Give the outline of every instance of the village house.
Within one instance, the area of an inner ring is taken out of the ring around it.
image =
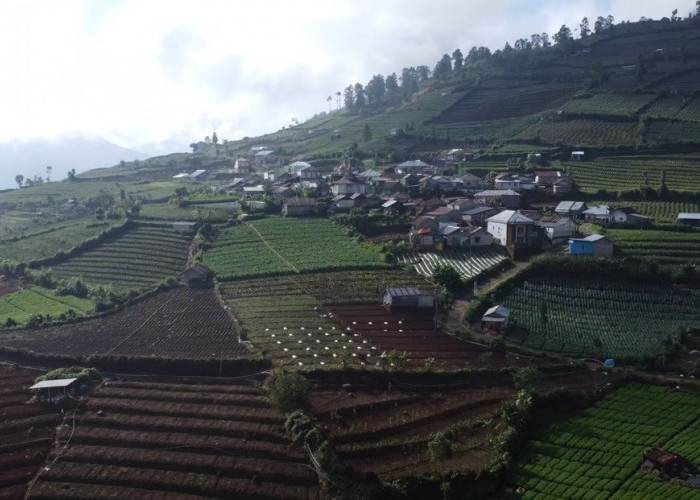
[[[505,331],[508,327],[510,319],[510,311],[509,309],[499,305],[495,305],[487,310],[481,318],[481,325],[482,329],[488,329],[498,331]]]
[[[585,222],[589,222],[599,224],[608,224],[610,221],[610,214],[611,212],[609,206],[595,206],[589,208],[582,212],[582,215]]]
[[[569,252],[571,255],[594,256],[601,256],[605,257],[612,256],[614,252],[614,246],[612,241],[602,235],[594,234],[583,238],[571,238],[569,241]]]
[[[348,195],[338,195],[332,198],[332,202],[335,208],[339,211],[347,211],[355,207],[355,201]]]
[[[447,206],[445,207],[440,207],[433,210],[425,213],[426,216],[433,217],[437,222],[442,223],[450,222],[457,223],[462,223],[462,215],[459,210]]]
[[[497,240],[499,244],[506,247],[526,248],[536,247],[539,243],[539,234],[538,234],[535,221],[517,211],[511,210],[506,210],[487,219],[487,231]]]
[[[691,226],[700,226],[700,213],[678,213],[677,219],[679,223]]]
[[[490,183],[479,177],[471,173],[467,173],[458,178],[462,181],[463,190],[472,192],[485,189],[491,187],[491,183]]]
[[[630,224],[646,226],[651,224],[651,219],[648,217],[637,213],[636,210],[630,207],[623,207],[619,208],[611,209],[610,219],[612,223],[619,224]]]
[[[535,183],[541,186],[549,188],[553,186],[555,182],[563,178],[561,171],[555,170],[551,170],[549,171],[539,171],[535,172]]]
[[[576,234],[576,225],[569,217],[547,216],[543,216],[537,222],[537,226],[541,228],[546,239],[553,245],[562,244],[568,242],[569,239]]]
[[[312,198],[288,198],[283,204],[282,211],[282,215],[287,216],[303,216],[316,215],[317,201]]]
[[[514,209],[520,207],[521,195],[513,190],[509,189],[507,190],[487,190],[478,192],[474,194],[474,201],[481,204],[497,206],[501,205],[507,208]]]
[[[197,222],[182,221],[172,222],[172,228],[174,232],[182,234],[191,234],[195,232],[197,227]]]
[[[255,172],[252,162],[245,158],[238,158],[235,162],[234,168],[234,172],[238,174],[247,175]]]
[[[425,173],[431,173],[431,166],[427,163],[420,160],[413,160],[401,163],[396,166],[396,172],[402,174],[407,174],[412,173],[416,174]]]
[[[574,181],[568,178],[564,177],[556,180],[552,186],[553,193],[557,195],[571,193],[574,189]]]
[[[383,212],[388,215],[396,215],[401,214],[405,212],[404,204],[400,201],[395,199],[390,199],[381,205]]]
[[[346,176],[331,184],[331,191],[334,196],[345,195],[350,195],[358,193],[362,193],[363,194],[367,192],[367,184],[361,181]]]
[[[202,286],[207,286],[211,284],[214,277],[214,273],[210,268],[198,263],[187,269],[180,274],[180,277],[183,282],[189,286],[193,287]]]
[[[554,210],[556,215],[562,216],[566,216],[572,218],[573,220],[577,220],[582,217],[583,212],[588,208],[585,202],[579,201],[561,201]]]
[[[520,191],[521,186],[521,182],[517,175],[511,174],[498,174],[494,179],[493,185],[494,189],[499,190],[509,190]]]
[[[432,312],[434,305],[434,296],[430,293],[421,291],[413,287],[398,287],[396,288],[388,288],[383,295],[382,304],[392,310],[422,310],[426,312]]]
[[[419,216],[411,222],[409,233],[409,241],[414,249],[421,250],[432,249],[434,246],[437,233],[439,229],[439,223],[434,218],[425,216]]]
[[[477,205],[461,212],[464,222],[474,225],[485,226],[488,218],[498,213],[496,209],[492,207],[481,205]]]

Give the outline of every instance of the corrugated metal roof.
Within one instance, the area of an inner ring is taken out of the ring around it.
[[[414,287],[398,287],[394,288],[388,288],[386,292],[393,297],[403,297],[425,295],[430,295],[427,293],[421,291]]]
[[[700,220],[700,213],[679,213],[677,217],[678,219],[695,220]]]
[[[48,380],[37,383],[30,387],[30,389],[36,389],[53,388],[66,387],[68,386],[77,380],[77,378],[72,378],[68,379],[62,379]]]

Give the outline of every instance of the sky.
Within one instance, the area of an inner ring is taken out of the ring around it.
[[[355,82],[367,83],[374,74],[400,73],[403,67],[425,64],[432,68],[439,58],[459,47],[465,55],[472,46],[484,45],[495,50],[516,39],[543,32],[553,35],[563,23],[574,30],[585,15],[593,22],[597,16],[612,14],[616,21],[669,17],[675,7],[683,17],[695,8],[695,0],[492,0],[488,2],[469,0],[262,0],[252,1],[230,0],[0,0],[0,143],[31,139],[60,140],[69,136],[103,138],[127,148],[145,151],[155,143],[171,141],[167,147],[182,151],[190,144],[216,131],[220,141],[276,131],[296,118],[302,121],[328,108],[327,97]]]

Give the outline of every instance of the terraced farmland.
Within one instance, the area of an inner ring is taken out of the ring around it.
[[[695,231],[689,232],[658,231],[650,230],[619,230],[607,229],[606,234],[615,244],[622,255],[653,260],[659,264],[664,265],[680,266],[686,264],[693,264],[700,265],[700,232]]]
[[[576,116],[584,116],[588,115],[597,116],[606,116],[620,118],[630,118],[635,116],[643,109],[652,103],[656,97],[654,94],[644,95],[604,94],[595,94],[588,98],[574,99],[568,102],[563,108],[564,113]]]
[[[679,213],[700,213],[700,203],[681,202],[669,201],[623,201],[597,200],[589,203],[589,206],[596,206],[603,205],[616,207],[621,206],[632,208],[641,214],[650,217],[653,223],[674,224],[678,223],[677,217]],[[655,233],[654,236],[664,240],[663,234]]]
[[[511,309],[511,316],[527,333],[521,334],[519,329],[505,338],[507,342],[520,344],[534,349],[567,353],[572,355],[601,358],[616,357],[636,357],[656,354],[663,340],[676,338],[679,327],[700,327],[700,311],[697,306],[700,296],[699,290],[672,286],[657,286],[626,283],[569,281],[565,280],[543,281],[523,282],[497,298],[499,304]],[[541,304],[546,304],[546,321],[542,317]],[[600,348],[596,347],[596,339],[600,339]]]
[[[573,162],[565,164],[570,171],[580,190],[584,192],[594,193],[601,188],[612,192],[642,188],[646,186],[657,188],[661,185],[662,171],[665,172],[667,187],[672,190],[683,191],[700,191],[700,178],[697,174],[697,167],[698,157],[694,155],[681,155],[657,157],[648,156],[628,157],[603,157],[593,161]]]
[[[101,244],[97,248],[83,252],[51,267],[53,275],[61,280],[79,276],[91,284],[111,284],[117,291],[140,290],[155,286],[169,277],[175,277],[184,270],[192,238],[175,233],[169,226],[139,225],[125,233]]]
[[[493,449],[488,442],[489,429],[483,422],[497,416],[504,400],[514,397],[515,390],[507,386],[464,388],[443,387],[440,392],[412,390],[408,384],[404,387],[394,378],[396,386],[391,390],[353,386],[352,394],[337,388],[325,388],[312,391],[310,397],[310,410],[319,419],[335,446],[336,451],[346,464],[359,473],[375,472],[383,481],[417,476],[423,473],[451,470],[478,471],[494,457]],[[428,442],[438,429],[449,434],[453,450],[452,457],[434,461],[428,457]]]
[[[695,394],[675,391],[671,388],[633,384],[609,394],[592,407],[562,422],[557,422],[540,428],[518,457],[511,479],[513,485],[525,488],[524,499],[563,499],[598,498],[602,499],[653,498],[694,499],[698,496],[697,490],[665,481],[653,475],[639,472],[644,451],[657,447],[680,453],[695,464],[700,460],[700,448],[698,444],[698,420],[700,416],[700,398]]]
[[[28,389],[34,382],[39,373],[2,365],[0,369],[0,379],[2,383],[0,394],[0,498],[9,499],[19,499],[23,498],[29,482],[44,464],[54,442],[55,428],[63,419],[57,408],[41,408],[37,403],[28,403],[32,395]]]
[[[143,199],[154,200],[167,198],[172,196],[175,188],[181,184],[173,181],[154,182],[150,183],[132,182],[117,183],[113,182],[75,182],[61,181],[57,182],[44,183],[38,186],[9,191],[0,193],[0,203],[36,203],[40,204],[45,202],[50,195],[56,201],[64,201],[72,198],[81,200],[106,194],[119,198],[122,188],[126,196],[135,199]]]
[[[52,466],[43,471],[29,493],[31,499],[83,498],[87,499],[128,498],[189,499],[204,498],[305,499],[321,498],[317,479],[303,452],[293,447],[283,431],[284,416],[270,407],[269,401],[259,387],[237,383],[214,385],[112,381],[97,389],[89,398],[83,410],[67,425],[60,429],[57,440],[65,448]]]
[[[101,233],[116,225],[123,223],[123,221],[115,222],[82,222],[55,227],[51,227],[30,233],[18,239],[0,241],[0,259],[6,259],[28,263],[35,260],[44,259],[52,256],[59,252],[66,252],[86,240],[96,237]]]
[[[400,256],[399,261],[405,264],[413,264],[417,272],[422,276],[431,277],[436,267],[444,264],[454,268],[460,275],[463,280],[469,280],[506,262],[508,258],[502,250],[491,248],[473,249],[472,252],[449,250],[442,252],[411,252]]]
[[[102,317],[65,325],[48,327],[31,330],[8,331],[0,335],[0,343],[6,347],[46,354],[76,356],[110,356],[157,357],[187,359],[235,359],[247,357],[250,353],[249,349],[239,342],[237,329],[232,319],[217,298],[213,290],[193,289],[182,287],[166,292],[158,293],[123,310]]]
[[[638,122],[591,120],[576,119],[567,121],[546,122],[542,121],[532,125],[525,130],[513,137],[513,139],[530,141],[537,140],[544,144],[556,145],[563,144],[574,147],[597,146],[633,146],[638,137]]]
[[[697,143],[700,136],[700,122],[691,122],[687,121],[681,122],[673,121],[651,120],[647,129],[645,136],[645,141],[648,146],[657,147],[682,143],[686,144],[691,143]]]
[[[27,322],[32,315],[40,314],[51,319],[57,319],[62,315],[68,314],[71,310],[78,315],[87,314],[94,311],[95,305],[93,301],[70,296],[56,296],[52,290],[39,287],[34,287],[22,290],[0,297],[0,326],[5,325],[9,318],[21,325]]]
[[[560,105],[567,101],[576,91],[578,87],[570,84],[551,83],[530,86],[522,88],[480,87],[475,89],[468,93],[434,120],[435,124],[470,122],[498,120],[531,115]]]
[[[211,250],[204,255],[204,264],[212,268],[220,280],[238,279],[247,277],[329,270],[376,268],[387,267],[380,260],[378,256],[351,239],[337,226],[327,219],[270,217],[224,230]]]

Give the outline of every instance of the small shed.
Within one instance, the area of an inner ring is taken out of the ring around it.
[[[695,226],[700,226],[700,213],[679,213],[677,217],[678,222],[686,225]]]
[[[584,160],[585,156],[585,152],[580,150],[578,151],[572,151],[571,154],[571,161],[579,161]]]
[[[657,447],[643,454],[643,461],[642,470],[646,472],[656,472],[665,474],[672,477],[674,477],[684,474],[695,472],[696,468],[686,459],[676,454]]]
[[[35,391],[36,396],[38,401],[43,402],[49,402],[56,403],[60,402],[71,389],[73,385],[79,378],[70,378],[68,379],[63,379],[47,380],[39,382],[31,386],[29,389]]]
[[[382,304],[392,309],[404,309],[409,308],[413,309],[432,310],[434,303],[434,296],[430,293],[421,291],[414,287],[399,287],[395,288],[389,288],[384,292]]]
[[[614,244],[610,239],[598,234],[594,234],[583,238],[573,238],[569,240],[569,251],[571,255],[598,256],[606,257],[607,256],[612,256],[614,252]]]
[[[484,314],[481,321],[482,328],[488,328],[500,331],[506,330],[508,326],[510,317],[510,310],[500,305],[496,305],[488,309]]]
[[[182,221],[172,222],[172,228],[174,232],[184,234],[191,234],[195,232],[197,224],[196,222]]]
[[[282,213],[285,216],[304,216],[315,215],[317,208],[317,201],[313,198],[300,198],[296,197],[287,199],[283,204]]]
[[[183,282],[190,286],[199,286],[208,284],[214,279],[214,272],[209,268],[201,264],[196,264],[181,273],[180,276]]]

